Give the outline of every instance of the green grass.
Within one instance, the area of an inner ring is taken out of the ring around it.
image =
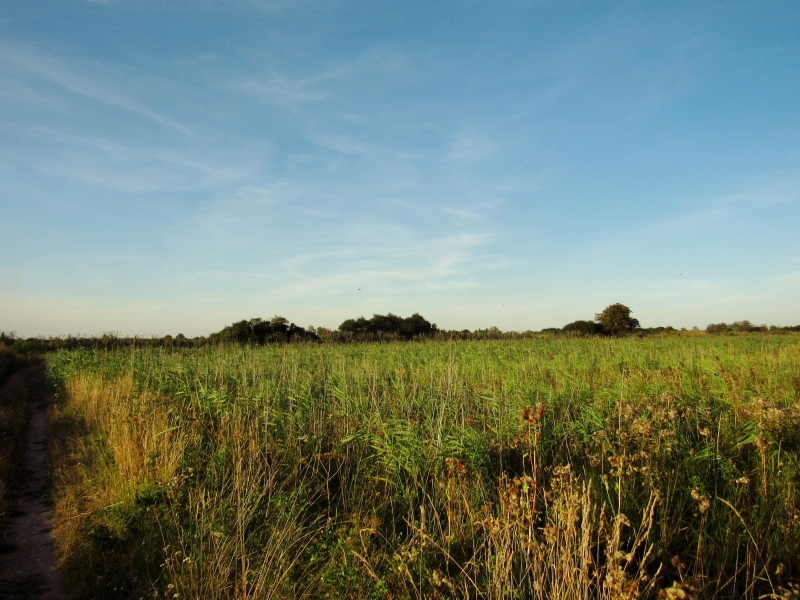
[[[272,346],[60,352],[50,357],[50,371],[63,387],[52,419],[54,459],[59,467],[56,488],[56,529],[70,585],[82,597],[284,598],[484,597],[491,598],[757,598],[769,593],[792,599],[800,570],[800,335],[762,335],[583,339],[549,338],[511,341]]]

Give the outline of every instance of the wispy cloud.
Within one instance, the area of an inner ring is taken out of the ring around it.
[[[91,78],[74,73],[64,62],[38,55],[26,54],[3,44],[0,48],[0,61],[16,68],[24,73],[56,85],[71,92],[107,105],[133,113],[158,125],[188,136],[194,135],[192,129],[176,120],[162,114],[106,85]]]
[[[329,252],[312,255],[302,254],[288,259],[284,264],[292,270],[286,277],[293,282],[275,289],[276,293],[305,295],[323,293],[334,295],[351,293],[359,287],[366,294],[390,295],[404,293],[413,289],[420,292],[424,287],[427,291],[477,288],[480,273],[493,267],[485,255],[494,238],[489,234],[458,233],[450,235],[409,240],[410,233],[399,228],[390,233],[385,226],[370,235],[362,235],[360,240],[348,240],[345,247]],[[317,260],[324,262],[327,269],[323,273],[312,264]],[[336,254],[345,260],[330,262]]]
[[[713,202],[723,206],[733,207],[737,205],[766,205],[800,201],[800,171],[783,171],[777,172],[761,173],[752,178],[754,180],[741,191],[715,198]]]
[[[632,235],[654,240],[676,235],[696,233],[698,229],[706,227],[730,216],[731,212],[724,208],[713,207],[698,211],[695,211],[675,217],[666,219],[653,225],[646,226],[633,232]]]
[[[475,163],[486,159],[492,156],[495,151],[495,145],[488,137],[473,133],[461,133],[454,141],[447,155],[449,160],[455,162],[465,164]]]
[[[52,176],[96,185],[126,193],[143,193],[161,191],[186,191],[212,188],[238,181],[249,175],[249,171],[243,167],[221,164],[188,156],[177,150],[171,149],[132,147],[103,137],[75,135],[51,127],[2,124],[0,128],[30,137],[46,139],[56,152],[42,157],[39,162],[39,172]]]
[[[800,289],[800,270],[795,270],[767,278],[766,281],[772,288],[782,291],[795,290]]]
[[[496,235],[485,226],[482,231],[471,231],[456,221],[443,231],[441,227],[430,228],[443,209],[433,204],[423,213],[418,207],[411,216],[401,207],[396,210],[403,218],[401,222],[380,211],[361,212],[356,208],[346,209],[338,199],[329,205],[320,202],[319,191],[314,187],[287,181],[277,181],[270,185],[258,187],[244,187],[225,195],[200,209],[194,218],[183,223],[169,236],[174,239],[185,239],[192,246],[198,238],[204,240],[204,248],[197,255],[223,268],[230,253],[237,253],[238,272],[243,274],[265,272],[271,275],[272,289],[283,294],[316,294],[325,290],[326,296],[346,293],[360,287],[369,288],[373,293],[388,294],[392,287],[427,286],[428,290],[474,287],[481,272],[502,267],[503,260],[494,247]],[[252,248],[252,254],[246,258],[238,255],[242,247]],[[261,271],[259,265],[270,265]]]
[[[446,213],[454,215],[462,219],[473,221],[480,221],[480,215],[476,212],[468,210],[451,208],[452,207],[444,207],[443,210]]]
[[[346,96],[357,94],[360,86],[353,87],[353,82],[364,81],[364,76],[369,74],[378,75],[382,78],[396,76],[406,66],[407,60],[403,55],[378,48],[369,51],[353,59],[343,61],[323,69],[317,73],[301,77],[290,77],[276,70],[263,74],[231,81],[223,86],[227,90],[257,97],[268,103],[285,106],[292,106],[329,101],[340,101]]]
[[[252,79],[234,82],[228,85],[228,89],[257,97],[265,101],[281,105],[292,106],[298,103],[320,102],[329,99],[329,94],[323,90],[313,89],[313,85],[306,80],[290,80],[275,76],[265,81]]]

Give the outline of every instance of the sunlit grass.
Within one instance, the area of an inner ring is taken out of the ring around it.
[[[800,574],[800,463],[800,336],[756,335],[599,339],[544,339],[480,342],[440,342],[61,352],[50,360],[51,371],[63,384],[59,406],[53,416],[55,458],[60,467],[56,506],[58,536],[71,584],[86,597],[266,598],[271,597],[460,597],[521,598],[758,597],[764,594],[787,594]]]

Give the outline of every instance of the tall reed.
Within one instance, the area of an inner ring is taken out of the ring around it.
[[[800,407],[800,336],[761,336],[726,338],[562,339],[136,350],[62,352],[53,357],[49,368],[64,387],[53,419],[56,461],[60,464],[56,509],[62,556],[75,589],[87,597],[275,598],[279,597],[664,598],[725,598],[790,597],[800,574]]]

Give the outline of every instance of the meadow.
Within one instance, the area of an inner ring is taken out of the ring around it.
[[[55,531],[68,584],[78,598],[535,598],[539,599],[706,598],[800,598],[800,335],[766,333],[714,336],[706,334],[616,338],[544,337],[517,340],[222,346],[59,351],[47,359],[56,399],[50,414]]]

